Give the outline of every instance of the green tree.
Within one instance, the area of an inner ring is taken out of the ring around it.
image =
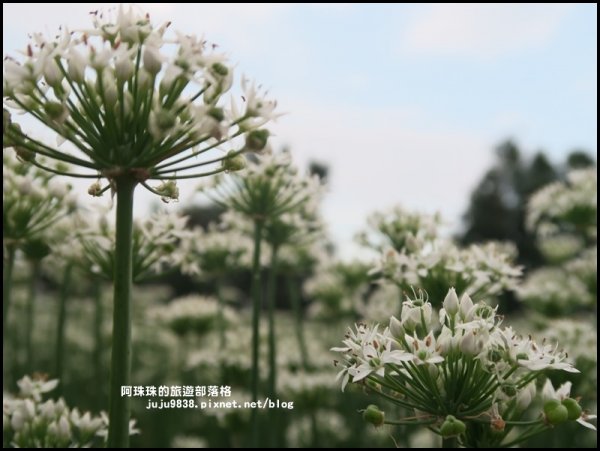
[[[518,262],[528,268],[540,266],[544,261],[535,244],[535,237],[525,229],[525,209],[528,199],[536,190],[553,181],[562,179],[568,169],[589,167],[595,165],[595,160],[583,150],[576,150],[569,154],[564,164],[554,164],[543,151],[539,151],[530,158],[526,157],[513,141],[508,140],[499,145],[496,150],[497,157],[492,167],[488,169],[471,195],[469,206],[464,216],[464,230],[458,238],[463,244],[467,244],[489,240],[513,241],[519,250]]]

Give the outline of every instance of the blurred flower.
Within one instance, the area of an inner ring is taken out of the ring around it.
[[[62,398],[57,401],[50,399],[42,402],[42,395],[52,391],[58,384],[58,380],[47,380],[25,376],[17,382],[20,390],[17,398],[3,395],[3,415],[4,419],[3,436],[4,447],[33,448],[85,448],[103,443],[102,437],[106,435],[107,429],[107,420],[104,416],[96,417],[87,412],[81,415],[77,408],[69,408]]]
[[[549,267],[539,269],[529,273],[522,285],[518,287],[517,292],[519,298],[528,305],[537,310],[551,316],[558,316],[562,314],[575,311],[580,308],[590,306],[594,301],[594,297],[588,290],[586,286],[576,275],[561,268],[553,268]]]
[[[181,336],[190,333],[204,334],[218,325],[219,306],[216,300],[209,298],[193,295],[176,299],[171,301],[166,305],[152,308],[149,312],[149,316],[159,322],[164,324],[177,334]],[[234,322],[237,316],[234,311],[226,307],[224,309],[224,320],[228,323]]]

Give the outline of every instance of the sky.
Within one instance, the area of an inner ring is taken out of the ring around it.
[[[329,189],[322,210],[342,257],[350,257],[358,251],[352,237],[364,226],[368,213],[398,205],[425,212],[439,211],[453,230],[458,229],[472,189],[492,162],[494,147],[507,138],[514,139],[523,150],[532,152],[543,149],[559,162],[575,147],[597,154],[597,4],[400,4],[306,4],[300,5],[139,3],[157,22],[172,20],[174,29],[203,35],[228,54],[240,77],[242,73],[267,87],[286,115],[271,126],[275,147],[288,146],[300,167],[313,160],[331,165]],[[29,31],[55,32],[62,23],[76,30],[90,25],[88,12],[113,5],[104,3],[52,4],[3,3],[3,55],[25,48]],[[140,192],[136,200],[136,215],[144,215],[153,198]],[[195,186],[191,183],[180,185],[183,203]]]

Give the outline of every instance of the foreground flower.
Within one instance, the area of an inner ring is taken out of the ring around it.
[[[428,301],[422,299],[408,300],[404,303],[400,320],[392,316],[389,326],[381,331],[378,325],[371,327],[361,323],[347,333],[342,346],[331,350],[342,354],[341,370],[338,374],[343,390],[349,382],[363,384],[370,391],[416,413],[413,417],[389,424],[430,425],[446,440],[455,439],[463,446],[506,446],[505,438],[514,427],[523,427],[521,438],[516,443],[563,421],[576,420],[588,427],[592,416],[582,412],[575,401],[566,401],[563,407],[550,405],[533,421],[521,421],[522,414],[532,402],[535,392],[535,380],[549,370],[560,370],[572,373],[579,372],[567,360],[566,353],[547,343],[536,344],[531,337],[524,338],[514,333],[510,327],[502,327],[494,309],[483,303],[474,303],[466,293],[459,299],[452,288],[448,293],[438,314],[439,326],[431,321],[432,309]],[[558,395],[568,399],[567,385]]]
[[[57,135],[57,146],[50,145],[26,132],[5,113],[3,146],[15,148],[27,163],[55,173],[96,180],[89,189],[91,195],[97,196],[110,189],[117,199],[114,280],[113,352],[111,366],[109,447],[128,446],[129,398],[120,396],[120,386],[130,384],[132,251],[132,218],[134,191],[139,184],[167,201],[177,199],[178,193],[175,179],[206,176],[231,170],[229,162],[247,152],[262,152],[267,146],[269,131],[263,126],[274,117],[275,102],[263,99],[253,83],[243,80],[244,106],[233,101],[225,103],[224,95],[233,85],[233,73],[224,56],[210,50],[215,48],[196,36],[179,33],[167,38],[169,22],[157,27],[144,15],[121,7],[115,12],[93,12],[93,29],[71,33],[65,27],[56,38],[48,39],[36,32],[21,58],[5,57],[3,88],[7,108],[32,116]],[[58,161],[82,168],[81,172],[59,169],[41,160],[42,155],[51,161]],[[59,147],[65,140],[74,151]],[[149,180],[158,180],[162,184],[151,186]]]

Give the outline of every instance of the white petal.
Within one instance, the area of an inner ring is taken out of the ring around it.
[[[580,418],[576,420],[578,423],[587,428],[595,431],[597,430],[595,426],[590,423],[586,422],[583,418]],[[588,418],[591,418],[591,416],[588,416]]]
[[[355,383],[365,378],[370,375],[373,369],[368,365],[364,364],[357,368],[353,375],[353,382]]]

